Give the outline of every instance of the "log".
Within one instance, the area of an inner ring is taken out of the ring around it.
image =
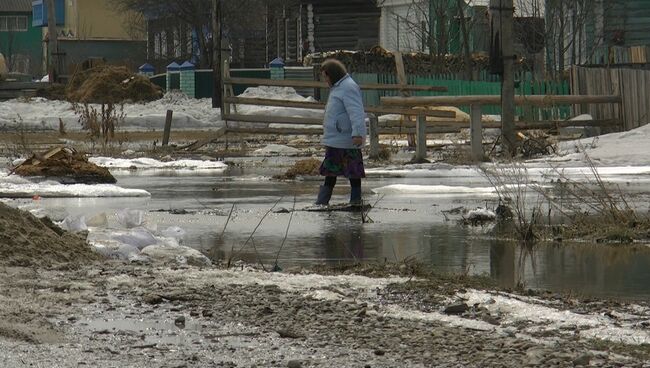
[[[302,88],[330,88],[325,82],[298,80],[275,80],[256,78],[224,78],[224,84],[231,85],[235,84],[240,85],[276,86]],[[420,86],[412,85],[390,84],[359,84],[360,88],[366,90],[397,90],[420,91],[447,92],[447,88],[440,86]]]
[[[322,134],[322,129],[306,128],[272,128],[266,127],[254,128],[232,127],[227,128],[227,133],[244,134],[250,135],[255,134],[268,135],[266,134],[275,135],[318,135]]]
[[[501,105],[501,96],[495,95],[474,95],[472,96],[434,96],[412,97],[382,97],[381,100],[382,105],[397,106],[467,106],[476,104],[481,105]],[[541,107],[559,105],[589,104],[608,103],[622,103],[621,96],[611,95],[603,95],[599,96],[591,95],[534,95],[532,96],[515,96],[515,104],[520,105],[533,105]]]
[[[257,123],[280,124],[314,125],[321,127],[323,123],[322,119],[307,118],[299,117],[266,116],[254,115],[231,114],[223,116],[223,120],[230,121],[246,122]]]
[[[325,104],[320,102],[302,101],[292,101],[271,99],[236,97],[226,97],[225,101],[230,104],[250,105],[269,106],[283,107],[302,108],[325,110]],[[364,108],[367,113],[372,113],[380,115],[388,114],[409,115],[414,116],[421,115],[442,118],[456,118],[456,113],[452,111],[437,111],[418,109],[407,109],[396,107],[368,106]]]

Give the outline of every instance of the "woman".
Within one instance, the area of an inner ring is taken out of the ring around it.
[[[325,156],[320,168],[320,174],[325,177],[325,182],[320,188],[316,203],[318,205],[328,205],[338,176],[343,176],[349,179],[351,187],[350,201],[352,205],[361,205],[361,178],[365,178],[365,173],[361,149],[366,135],[365,114],[360,89],[347,72],[345,66],[339,61],[332,59],[328,59],[320,66],[321,77],[330,87],[330,91],[323,124],[324,131],[322,142],[326,149]]]

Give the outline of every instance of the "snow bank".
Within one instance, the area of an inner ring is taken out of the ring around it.
[[[52,181],[46,181],[38,183],[34,183],[14,175],[7,176],[7,173],[0,173],[0,197],[19,198],[30,198],[35,196],[46,197],[145,197],[150,196],[149,192],[139,189],[127,189],[111,184],[98,184],[94,185],[80,184],[66,185]]]
[[[134,169],[141,170],[177,170],[181,169],[186,170],[210,170],[223,171],[229,166],[221,161],[214,161],[192,160],[187,159],[165,162],[149,158],[124,159],[105,157],[91,157],[89,161],[100,166],[108,168],[112,170],[130,170]]]
[[[492,187],[473,187],[457,186],[435,185],[417,185],[395,184],[373,189],[372,191],[377,194],[416,195],[473,195],[486,196],[496,195],[496,190]]]
[[[324,115],[324,110],[265,106],[247,105],[236,105],[237,114],[252,115],[292,117],[301,117],[322,119]],[[273,87],[262,86],[247,88],[245,92],[237,97],[268,99],[296,101],[303,102],[312,102],[315,100],[310,97],[306,98],[296,93],[295,89],[288,87]]]

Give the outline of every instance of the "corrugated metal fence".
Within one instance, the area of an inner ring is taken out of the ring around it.
[[[573,67],[571,71],[571,88],[573,94],[590,95],[621,94],[622,100],[622,105],[606,104],[574,106],[575,114],[591,114],[596,120],[615,119],[622,119],[625,130],[630,130],[646,124],[650,121],[650,71],[624,68],[617,69],[597,68]]]

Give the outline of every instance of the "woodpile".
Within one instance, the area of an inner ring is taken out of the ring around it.
[[[86,184],[109,183],[115,183],[116,179],[110,174],[109,170],[105,168],[88,161],[85,155],[69,147],[56,147],[42,154],[35,154],[24,162],[12,170],[12,173],[26,177],[40,177],[58,181],[65,184],[69,184],[82,183]]]
[[[305,66],[317,65],[330,58],[334,58],[344,63],[350,72],[365,73],[395,74],[395,60],[392,53],[380,47],[376,47],[368,51],[353,52],[349,51],[336,51],[312,54],[305,57]],[[431,55],[423,53],[403,53],[403,60],[406,73],[410,75],[424,75],[434,73],[461,73],[465,71],[465,62],[462,55]],[[470,58],[473,70],[487,70],[489,66],[489,56],[484,53],[473,53]],[[519,59],[517,65],[524,70],[528,65],[525,59]]]

